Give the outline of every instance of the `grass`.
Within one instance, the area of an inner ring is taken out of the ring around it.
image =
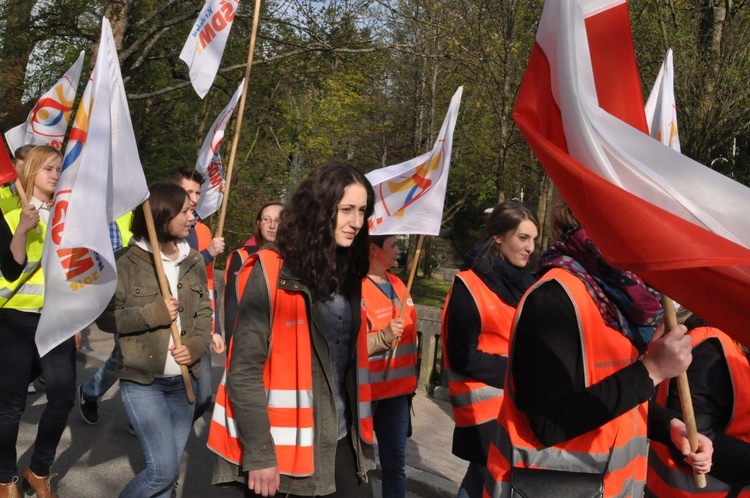
[[[415,276],[411,291],[412,298],[416,304],[435,307],[442,308],[448,292],[450,288],[451,282],[436,278],[426,278],[418,275]],[[403,269],[393,269],[391,271],[406,283],[408,280],[408,275],[403,274]]]

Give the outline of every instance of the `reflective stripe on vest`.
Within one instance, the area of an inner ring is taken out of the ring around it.
[[[664,444],[652,442],[649,455],[649,463],[647,483],[647,495],[653,496],[686,497],[696,496],[703,498],[726,497],[733,488],[710,474],[706,474],[706,488],[698,488],[695,483],[692,471],[675,462],[669,449]],[[733,397],[732,416],[725,434],[750,444],[750,393],[747,388],[750,384],[750,363],[735,341],[720,330],[712,327],[698,327],[690,331],[691,343],[694,348],[706,340],[713,338],[718,339],[729,370]],[[671,382],[664,380],[659,386],[657,401],[665,406]],[[742,488],[736,496],[750,498],[750,485]]]
[[[485,495],[497,498],[510,496],[510,480],[512,467],[532,467],[544,469],[593,473],[604,474],[604,495],[608,497],[641,496],[645,485],[648,443],[646,432],[647,404],[643,403],[596,429],[551,447],[544,447],[535,437],[525,415],[515,407],[512,391],[505,396],[498,420],[499,428],[490,446],[487,466],[491,476]],[[637,349],[618,331],[607,327],[581,279],[563,269],[552,269],[526,293],[519,306],[516,321],[521,316],[525,300],[536,287],[550,280],[556,280],[568,294],[576,312],[580,334],[580,347],[584,359],[585,387],[594,385],[638,359]],[[512,372],[512,343],[508,371]],[[509,377],[506,381],[506,390],[513,382]]]
[[[40,313],[44,303],[44,278],[41,263],[46,226],[41,220],[39,225],[39,233],[35,230],[27,231],[26,242],[26,255],[27,261],[20,276],[14,281],[10,282],[0,276],[0,308],[8,308]],[[21,210],[17,197],[2,199],[1,208],[6,221],[12,233],[16,232],[20,219]]]
[[[407,297],[404,315],[404,329],[401,339],[395,349],[387,381],[384,377],[388,351],[380,352],[369,357],[370,382],[373,400],[379,400],[413,393],[416,389],[417,382],[416,369],[416,327],[417,315],[411,297]],[[364,278],[362,286],[362,297],[367,307],[367,327],[368,333],[376,333],[389,325],[391,319],[399,316],[401,307],[391,301],[379,287],[368,278]],[[386,273],[387,277],[401,303],[406,295],[406,287],[400,279],[390,273]]]
[[[447,347],[448,328],[447,321],[447,311],[451,296],[449,292],[443,309],[442,324],[442,337],[443,359],[448,378],[448,385],[455,423],[457,427],[469,427],[489,422],[497,418],[503,397],[503,390],[469,378],[451,369]],[[508,356],[508,344],[515,308],[505,303],[493,292],[489,289],[472,270],[458,272],[457,277],[464,283],[471,294],[480,316],[481,328],[478,349],[487,353]],[[461,329],[450,333],[464,333]]]
[[[282,260],[274,250],[262,250],[249,258],[238,273],[238,280],[243,282],[238,298],[240,300],[250,273],[256,261],[260,260],[266,281],[271,305],[271,339],[268,358],[264,366],[263,375],[271,433],[274,443],[280,473],[296,477],[310,476],[314,471],[313,443],[314,439],[314,424],[312,378],[312,354],[306,304],[301,293],[277,288]],[[230,462],[241,466],[243,451],[234,418],[234,410],[226,388],[226,377],[231,365],[233,340],[228,349],[225,373],[216,395],[216,405],[211,422],[207,447]],[[361,325],[357,341],[358,366],[357,375],[360,436],[366,443],[371,444],[373,439],[372,420],[370,413],[370,391],[367,382],[367,370],[366,335],[364,309],[361,309]]]

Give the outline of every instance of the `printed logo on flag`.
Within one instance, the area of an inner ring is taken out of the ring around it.
[[[68,205],[68,198],[73,190],[67,189],[58,192],[55,197],[54,210],[52,214],[51,235],[51,240],[57,248],[55,251],[71,290],[77,291],[84,287],[93,283],[99,279],[99,272],[104,271],[104,264],[99,254],[86,248],[77,248],[59,249],[65,226],[65,217]]]
[[[219,1],[219,8],[215,11],[213,6],[209,6],[196,23],[192,32],[191,36],[196,39],[196,50],[198,54],[201,54],[217,35],[225,29],[230,28],[234,19],[236,9],[238,2],[226,0]]]
[[[413,174],[406,174],[382,183],[378,187],[378,195],[387,216],[400,218],[404,216],[408,207],[428,193],[435,183],[431,178],[440,178],[444,165],[442,160],[443,154],[442,149],[416,167]],[[382,217],[377,218],[368,220],[370,231],[384,221]]]
[[[64,139],[64,129],[61,134],[58,125],[63,120],[67,122],[72,111],[76,93],[76,86],[69,78],[63,77],[52,90],[52,96],[40,99],[32,110],[29,122],[35,134],[49,138],[48,144],[60,150]]]
[[[73,126],[70,133],[68,145],[67,145],[61,171],[61,173],[78,160],[85,146],[88,131],[89,115],[89,109],[93,104],[91,97],[91,88],[94,82],[91,77],[86,88],[74,120]]]

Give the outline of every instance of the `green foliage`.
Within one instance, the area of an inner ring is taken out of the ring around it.
[[[533,208],[538,204],[543,172],[514,125],[512,112],[523,71],[533,44],[543,1],[415,0],[333,0],[322,2],[293,3],[273,1],[263,3],[243,122],[236,151],[225,234],[228,249],[236,247],[254,232],[253,219],[261,203],[286,198],[311,168],[335,158],[345,160],[366,171],[401,162],[431,149],[453,92],[463,84],[464,94],[455,134],[443,226],[460,255],[481,236],[485,211],[502,199],[522,196]],[[87,70],[99,36],[101,15],[112,16],[116,38],[121,39],[120,61],[141,159],[149,182],[159,180],[176,167],[194,165],[203,137],[244,76],[254,3],[241,2],[214,86],[202,101],[188,83],[188,68],[177,56],[204,0],[125,0],[118,2],[8,0],[0,3],[0,124],[7,130],[21,121],[35,101],[77,57],[79,50],[87,50]],[[631,0],[630,10],[644,93],[649,91],[667,47],[674,48],[680,138],[686,154],[745,183],[749,182],[750,124],[750,52],[746,40],[750,22],[750,4],[676,0],[667,3]],[[233,120],[226,132],[222,155],[227,168],[236,124]]]

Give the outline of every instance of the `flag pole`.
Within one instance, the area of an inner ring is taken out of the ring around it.
[[[399,318],[403,318],[411,289],[417,270],[421,254],[421,250],[425,235],[420,234],[418,240],[414,260],[409,277],[404,298],[401,305],[401,309],[399,314]],[[397,338],[388,352],[384,374],[384,380],[388,379],[391,366],[396,349],[397,349],[399,340]]]
[[[696,452],[699,446],[698,434],[688,380],[686,372],[682,372],[676,377],[681,407],[691,451]],[[672,299],[662,294],[661,301],[664,312],[664,318],[667,331],[671,330],[677,326],[677,321],[674,306]],[[698,488],[706,488],[706,479],[705,474],[697,473],[694,476],[695,483]]]
[[[160,255],[159,243],[156,233],[152,214],[149,199],[146,199],[142,204],[154,261],[157,273],[157,277],[162,295],[166,297],[171,295]],[[185,388],[188,401],[191,405],[195,402],[195,398],[187,365],[181,364],[180,368]],[[175,347],[181,347],[182,343],[176,321],[173,320],[171,324],[171,334]]]
[[[226,176],[224,193],[219,217],[218,226],[215,237],[221,237],[223,232],[234,163],[244,115],[245,104],[254,52],[258,23],[260,12],[261,0],[255,0],[253,21],[250,38],[250,45],[248,53],[246,70],[244,77],[244,85],[240,101],[235,129]]]

